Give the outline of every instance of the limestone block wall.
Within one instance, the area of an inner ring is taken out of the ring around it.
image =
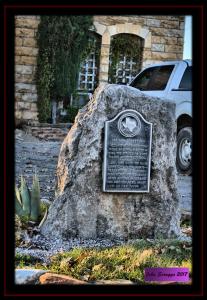
[[[111,37],[116,34],[125,33],[134,34],[144,39],[143,63],[141,67],[165,60],[177,60],[182,59],[184,32],[184,16],[140,16],[136,15],[124,16],[104,16],[94,16],[94,23],[97,33],[101,35],[102,40],[101,47],[101,53],[99,71],[99,84],[108,82],[109,56]],[[35,75],[38,51],[36,41],[36,36],[38,25],[40,20],[40,16],[26,16],[20,15],[15,17],[15,114],[16,120],[31,121],[37,121],[37,94],[35,82]]]
[[[35,80],[36,64],[37,64],[36,60],[38,51],[36,40],[36,33],[40,18],[39,16],[16,16],[15,19],[15,118],[18,120],[22,120],[26,121],[30,120],[37,121],[37,94]]]
[[[127,33],[136,35],[144,39],[144,44],[143,61],[142,68],[156,62],[160,62],[166,60],[182,60],[184,32],[184,16],[139,16],[94,16],[94,24],[98,33],[102,36],[99,81],[100,83],[109,81],[108,80],[109,55],[111,36],[122,33]]]

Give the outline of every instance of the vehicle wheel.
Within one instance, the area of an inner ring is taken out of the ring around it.
[[[190,127],[183,127],[179,132],[177,138],[177,154],[176,161],[177,169],[180,174],[186,175],[190,175],[192,172],[192,128]]]

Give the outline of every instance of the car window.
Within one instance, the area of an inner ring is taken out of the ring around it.
[[[186,90],[192,90],[192,67],[187,67],[184,73],[179,86],[179,89]]]
[[[132,86],[141,90],[147,91],[154,90],[164,90],[174,67],[174,65],[168,65],[164,66],[161,66],[149,68],[145,70],[139,75],[135,78],[131,85]]]
[[[152,77],[154,72],[156,72],[156,70],[160,67],[151,67],[153,68],[149,68],[143,71],[141,74],[136,77],[132,84],[132,86],[141,90],[148,90],[149,81],[150,81]]]

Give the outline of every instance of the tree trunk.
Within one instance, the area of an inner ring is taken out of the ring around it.
[[[57,110],[57,102],[54,100],[52,100],[52,124],[56,124],[56,120]]]

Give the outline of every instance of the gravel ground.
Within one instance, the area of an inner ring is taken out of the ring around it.
[[[32,182],[33,174],[37,172],[39,179],[40,183],[40,187],[41,197],[48,200],[53,201],[55,196],[56,169],[58,161],[58,157],[60,149],[62,143],[53,141],[53,142],[46,141],[38,139],[30,134],[24,132],[24,131],[16,129],[15,134],[15,180],[18,186],[20,182],[20,175],[24,176],[30,189]]]
[[[77,238],[68,240],[64,242],[61,240],[55,239],[57,240],[50,240],[46,238],[39,234],[33,237],[32,237],[30,241],[22,247],[16,247],[15,251],[17,255],[18,254],[27,255],[31,256],[46,265],[50,263],[50,257],[58,253],[59,254],[64,252],[69,251],[74,248],[105,248],[127,244],[133,244],[142,240],[131,240],[127,241],[121,240],[115,240],[113,241],[105,239],[92,239],[84,240]],[[181,241],[190,243],[192,242],[192,238],[183,233],[177,239]],[[147,240],[152,243],[156,243],[156,240],[150,239],[152,240]]]
[[[55,239],[57,240],[49,240],[41,235],[36,235],[26,244],[22,247],[16,247],[15,252],[16,250],[16,254],[20,254],[29,255],[41,261],[46,264],[50,262],[50,257],[53,255],[67,251],[69,251],[74,248],[78,247],[85,248],[104,248],[111,247],[116,245],[120,245],[124,243],[124,241],[118,240],[115,241],[99,239],[93,239],[83,240],[78,238],[72,239],[70,239],[64,242],[61,240]]]

